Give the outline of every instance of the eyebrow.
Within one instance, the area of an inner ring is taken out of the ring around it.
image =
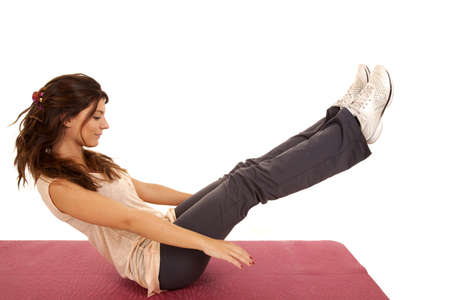
[[[96,112],[99,112],[103,114],[105,112],[101,110],[97,110]]]

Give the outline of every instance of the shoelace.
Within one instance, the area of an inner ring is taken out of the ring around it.
[[[374,83],[367,83],[367,84],[361,92],[358,98],[357,96],[356,98],[350,105],[355,111],[359,112],[359,109],[366,103],[367,99],[370,99],[370,95],[375,88],[376,87],[372,84]]]
[[[349,98],[351,99],[353,98],[352,94],[353,84],[347,91],[345,95],[342,98],[338,99],[339,103],[343,103],[345,101],[343,100]]]

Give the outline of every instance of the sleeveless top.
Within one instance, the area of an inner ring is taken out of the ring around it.
[[[88,223],[64,213],[59,210],[53,203],[50,197],[48,188],[50,183],[56,179],[41,175],[36,182],[37,188],[44,202],[52,214],[60,220],[65,222],[87,236],[89,242],[107,261],[111,263],[122,278],[127,278],[134,281],[143,287],[148,289],[147,293],[147,297],[167,291],[168,290],[161,290],[159,285],[160,245],[158,241],[152,240],[129,231]],[[109,198],[134,208],[145,210],[172,223],[176,220],[175,209],[171,206],[164,215],[159,211],[149,206],[138,196],[135,188],[130,176],[126,172],[118,171],[122,174],[121,178],[110,183],[99,181],[100,187],[97,192]],[[102,173],[91,173],[97,178],[101,178]]]

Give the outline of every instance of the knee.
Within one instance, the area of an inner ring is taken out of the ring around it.
[[[249,158],[242,162],[242,161],[237,164],[229,173],[233,173],[242,168],[251,167],[249,166],[255,165],[259,163],[257,159],[253,158]]]
[[[246,166],[245,165],[243,162],[239,162],[229,173],[230,174],[234,172],[242,167]]]

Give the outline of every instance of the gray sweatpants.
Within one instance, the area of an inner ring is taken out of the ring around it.
[[[238,223],[245,218],[251,208],[260,203],[265,204],[269,200],[275,200],[309,187],[325,179],[350,168],[354,165],[368,157],[371,153],[360,128],[358,120],[345,108],[332,106],[326,110],[326,116],[307,129],[293,136],[266,154],[258,158],[250,158],[238,163],[231,171],[191,196],[175,208],[177,219],[174,224],[197,232],[210,237],[224,240],[234,227]],[[211,257],[199,250],[177,247],[161,243],[160,248],[161,257],[159,274],[160,288],[166,290],[182,288],[195,282],[203,273]]]

